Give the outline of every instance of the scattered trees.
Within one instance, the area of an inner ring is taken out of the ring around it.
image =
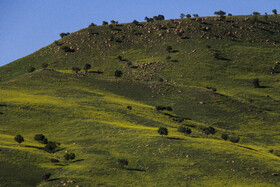
[[[160,127],[157,132],[161,135],[163,136],[163,135],[167,136],[168,134],[168,129],[164,127]]]
[[[63,38],[71,34],[68,32],[66,33],[60,33],[60,37]]]
[[[14,138],[15,141],[18,142],[19,145],[21,143],[24,142],[24,138],[20,135],[16,135]]]

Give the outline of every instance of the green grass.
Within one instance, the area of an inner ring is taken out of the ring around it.
[[[4,103],[8,107],[1,107],[0,122],[0,171],[0,186],[57,186],[74,179],[75,184],[68,185],[93,186],[101,185],[110,186],[278,186],[280,178],[271,174],[279,172],[279,129],[279,74],[270,75],[270,69],[279,59],[278,27],[279,17],[269,15],[269,21],[265,21],[263,16],[256,24],[244,20],[246,16],[235,16],[223,21],[216,21],[211,18],[203,19],[202,22],[187,19],[149,23],[143,23],[143,29],[130,23],[117,26],[121,31],[112,31],[106,26],[101,26],[82,29],[58,41],[62,44],[74,47],[75,53],[65,53],[54,43],[28,56],[0,68],[0,104]],[[44,151],[44,145],[34,141],[34,134],[44,134],[49,140],[61,143],[60,150],[53,154]],[[104,73],[74,74],[71,70],[73,66],[83,67],[88,62],[94,67],[89,71],[101,71]],[[239,135],[240,141],[237,145],[221,139],[223,132],[233,136]],[[193,132],[187,136],[176,131],[180,125],[189,126]],[[76,153],[76,161],[65,162],[63,158],[66,151]],[[169,133],[167,137],[162,137],[156,133],[159,127],[168,127]],[[215,127],[216,131],[214,135],[205,135],[201,129],[209,126]],[[157,111],[155,105],[172,106],[173,112]],[[122,168],[116,163],[121,157],[129,160],[129,166]],[[25,140],[19,147],[13,139],[16,134],[21,134]],[[263,88],[253,88],[252,80],[258,77]],[[46,182],[41,179],[43,174],[48,172],[52,173],[51,180]],[[182,28],[189,39],[181,39],[177,32]],[[124,75],[120,78],[114,78],[114,70],[121,70]],[[180,124],[167,115],[185,118]],[[165,48],[169,45],[178,52],[168,53]],[[59,159],[61,163],[55,164],[50,162],[51,158]],[[31,65],[37,70],[31,73],[26,72]],[[112,35],[123,42],[109,41]],[[43,63],[49,63],[48,69],[40,69]],[[211,27],[209,31],[201,30],[204,26]],[[127,61],[121,61],[116,58],[120,55]],[[214,92],[205,87],[213,87],[218,90]],[[127,65],[128,61],[137,68],[132,68]],[[143,36],[135,36],[137,32],[141,32]],[[166,60],[166,56],[171,56],[171,60]],[[132,111],[126,108],[132,105]],[[229,30],[233,35],[228,34]],[[158,29],[164,27],[168,29]],[[273,153],[268,152],[273,149]]]

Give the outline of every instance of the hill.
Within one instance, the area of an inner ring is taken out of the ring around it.
[[[280,180],[279,117],[280,112],[279,101],[279,57],[280,17],[271,16],[228,16],[224,19],[217,17],[158,21],[143,23],[133,23],[99,26],[91,26],[73,33],[26,57],[20,59],[0,68],[0,121],[0,164],[0,186],[59,186],[63,185],[76,186],[190,186],[222,186],[229,185],[278,186]],[[45,150],[45,145],[33,139],[36,134],[44,134],[49,141],[60,142],[58,148],[51,153]],[[76,157],[73,161],[64,161],[65,153],[75,153]],[[160,126],[168,129],[168,135],[162,137],[157,133]],[[13,139],[19,133],[25,138],[19,146]],[[179,126],[191,129],[191,133],[187,135],[178,131]],[[42,176],[47,173],[52,174],[48,181],[42,180]],[[127,159],[129,165],[123,166],[119,159]],[[92,67],[87,72],[83,70],[86,63]],[[73,66],[82,69],[76,73],[72,70]],[[122,76],[115,76],[116,70],[122,71]]]

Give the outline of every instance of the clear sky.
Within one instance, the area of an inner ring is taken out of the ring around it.
[[[131,22],[135,19],[139,21],[144,21],[144,16],[151,17],[160,14],[164,15],[166,19],[174,19],[179,18],[180,13],[188,14],[192,14],[196,13],[200,16],[213,16],[213,12],[219,10],[223,10],[234,15],[245,15],[252,14],[253,11],[257,11],[262,14],[266,13],[271,14],[272,9],[277,9],[280,14],[280,0],[0,0],[0,66],[1,66],[32,53],[60,38],[59,35],[62,32],[74,32],[86,27],[92,22],[101,26],[103,20],[109,22],[114,19],[120,23]]]

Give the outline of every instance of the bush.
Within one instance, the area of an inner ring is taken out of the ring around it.
[[[29,67],[28,72],[29,73],[31,73],[35,71],[35,68],[33,67]]]
[[[252,80],[252,81],[254,88],[260,88],[261,87],[259,83],[259,79],[257,78],[255,79]]]
[[[233,137],[235,136],[231,137],[230,138],[229,140],[233,143],[238,143],[240,139],[240,137],[238,136]]]
[[[117,163],[121,166],[123,167],[128,165],[128,160],[126,159],[118,159]]]
[[[229,136],[226,134],[222,134],[221,137],[222,139],[227,140]]]
[[[24,142],[24,138],[20,135],[16,135],[14,138],[14,140],[20,144],[20,143]]]
[[[166,135],[167,137],[168,133],[168,129],[164,127],[160,127],[158,130],[158,133],[163,136],[164,135]]]
[[[51,173],[45,173],[42,177],[43,180],[48,181],[49,177],[50,179]]]
[[[121,77],[122,75],[122,71],[118,70],[116,70],[115,73],[115,77]]]
[[[46,151],[49,152],[53,153],[57,150],[56,149],[60,144],[56,142],[49,141],[46,145],[45,148]]]
[[[186,135],[191,133],[192,132],[190,128],[182,126],[179,126],[177,130],[177,131],[185,134]]]
[[[64,155],[64,159],[67,161],[75,159],[75,154],[73,153],[67,153]]]

